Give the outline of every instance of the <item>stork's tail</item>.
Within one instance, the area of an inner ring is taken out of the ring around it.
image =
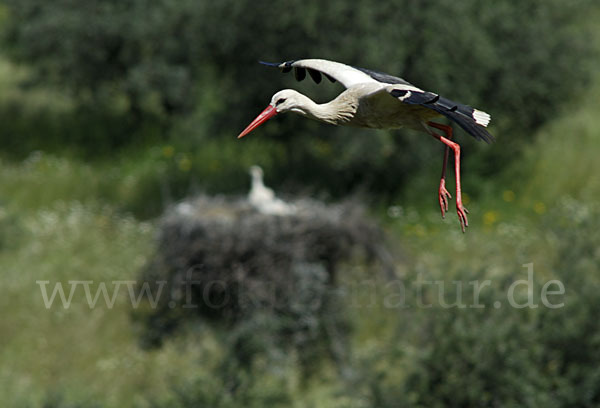
[[[404,103],[421,105],[437,112],[445,116],[456,123],[478,140],[483,140],[488,143],[494,142],[495,138],[485,129],[491,120],[491,116],[485,112],[476,109],[469,106],[458,103],[430,92],[420,92],[405,90],[392,90],[391,95],[398,98]]]
[[[462,127],[465,131],[473,136],[478,140],[483,140],[488,143],[492,143],[495,139],[486,129],[491,119],[490,115],[485,112],[476,109],[469,106],[457,103],[442,97],[438,97],[440,98],[429,107],[434,110],[442,114]]]

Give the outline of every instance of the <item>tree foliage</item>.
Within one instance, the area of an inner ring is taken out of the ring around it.
[[[203,139],[233,137],[264,106],[274,92],[284,87],[297,87],[322,102],[341,90],[335,86],[296,85],[294,81],[255,63],[259,59],[278,61],[306,57],[322,57],[399,75],[418,85],[492,113],[492,129],[502,147],[492,148],[476,160],[466,159],[483,174],[495,171],[514,156],[526,138],[584,86],[593,49],[586,30],[576,26],[593,1],[529,0],[501,0],[486,4],[473,0],[454,2],[400,0],[379,2],[376,7],[369,1],[270,1],[112,0],[74,1],[6,0],[10,13],[5,40],[15,58],[32,65],[40,82],[56,84],[84,101],[110,110],[119,109],[139,123],[140,117],[157,115],[172,124],[184,115],[191,133],[171,135],[200,145]],[[293,181],[313,180],[337,194],[362,184],[380,193],[392,192],[432,157],[434,143],[424,143],[420,138],[391,137],[384,131],[380,137],[349,136],[356,132],[289,118],[264,128],[260,137],[268,137],[276,144],[284,145],[287,152],[272,165]],[[118,130],[123,141],[138,136],[129,128]],[[469,140],[465,155],[473,148]]]

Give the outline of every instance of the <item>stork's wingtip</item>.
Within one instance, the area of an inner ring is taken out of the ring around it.
[[[259,60],[258,63],[264,65],[274,67],[278,67],[282,64],[279,63],[267,62]]]

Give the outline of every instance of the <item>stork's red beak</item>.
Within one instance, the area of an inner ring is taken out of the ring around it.
[[[246,135],[259,126],[274,116],[278,113],[276,109],[271,105],[270,105],[265,109],[238,135],[238,139]]]

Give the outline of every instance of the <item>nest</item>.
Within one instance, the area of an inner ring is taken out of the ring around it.
[[[142,272],[143,282],[167,282],[161,290],[171,296],[161,296],[158,304],[146,313],[146,343],[156,345],[182,322],[193,318],[230,328],[249,327],[255,333],[257,324],[269,324],[271,335],[295,338],[294,343],[317,338],[323,330],[323,318],[327,315],[330,322],[336,313],[335,303],[336,275],[341,266],[353,262],[391,266],[384,244],[384,234],[357,203],[349,202],[328,206],[312,200],[299,200],[292,203],[296,210],[294,214],[279,216],[262,214],[249,205],[248,200],[202,196],[182,202],[167,210],[160,223],[156,256]],[[344,332],[341,321],[333,324],[336,332]]]

